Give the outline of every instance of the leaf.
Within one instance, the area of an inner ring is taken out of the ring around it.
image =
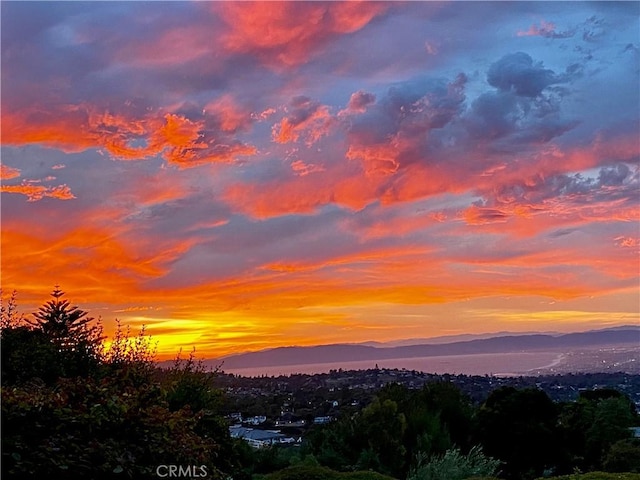
[[[113,473],[114,473],[118,474],[123,472],[124,470],[122,466],[119,465],[113,469]]]
[[[21,459],[21,455],[18,453],[12,453],[11,455],[14,460],[16,461],[20,461]]]

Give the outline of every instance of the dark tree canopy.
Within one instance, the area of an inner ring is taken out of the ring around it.
[[[87,312],[79,309],[77,306],[72,306],[68,300],[62,298],[65,294],[57,284],[50,295],[54,298],[49,301],[33,314],[34,320],[28,322],[33,326],[41,330],[63,349],[73,349],[83,342],[92,341],[96,332],[97,325],[90,325],[95,319],[87,316]]]
[[[99,321],[90,316],[84,311],[73,305],[64,297],[65,293],[56,285],[51,294],[52,298],[33,314],[33,320],[25,319],[26,323],[31,326],[34,334],[41,335],[50,342],[58,353],[57,357],[58,371],[61,376],[87,375],[97,367],[101,359],[103,344],[102,328]]]

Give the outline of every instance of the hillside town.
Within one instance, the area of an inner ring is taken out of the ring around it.
[[[599,373],[509,377],[453,375],[448,374],[438,375],[412,370],[375,368],[367,370],[333,370],[328,373],[311,375],[302,374],[274,377],[244,377],[231,374],[218,373],[213,377],[215,386],[224,390],[227,396],[226,407],[231,437],[243,439],[250,445],[257,448],[278,444],[294,445],[301,443],[304,435],[316,426],[329,424],[341,416],[354,414],[360,411],[372,401],[380,389],[386,386],[396,384],[411,390],[418,390],[431,383],[449,383],[454,385],[476,405],[483,403],[491,392],[501,387],[513,387],[518,389],[535,388],[543,391],[555,402],[574,402],[581,393],[601,389],[612,389],[622,392],[632,400],[636,408],[640,411],[640,375],[621,373]]]

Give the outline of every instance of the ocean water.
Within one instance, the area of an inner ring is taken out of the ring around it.
[[[510,353],[420,357],[370,361],[358,361],[338,363],[328,363],[240,368],[222,368],[223,371],[248,377],[288,375],[297,373],[308,374],[326,373],[333,369],[354,370],[362,370],[375,368],[376,364],[381,368],[401,369],[414,370],[438,374],[493,375],[500,376],[534,374],[539,370],[548,370],[561,362],[564,354],[557,352],[530,352],[526,353]]]

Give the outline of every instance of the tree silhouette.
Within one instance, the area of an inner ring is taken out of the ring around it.
[[[87,312],[79,309],[77,306],[71,306],[69,301],[62,298],[65,294],[57,284],[50,295],[54,298],[40,308],[33,316],[35,320],[31,321],[27,320],[29,324],[41,330],[50,338],[62,349],[74,350],[82,343],[92,340],[98,326],[89,324],[95,319],[87,316]]]
[[[26,320],[36,331],[40,331],[52,342],[63,357],[63,362],[66,366],[65,370],[67,374],[86,374],[90,368],[98,363],[102,355],[102,327],[98,321],[76,306],[72,306],[69,301],[63,298],[65,294],[57,284],[51,294],[52,299],[42,306],[37,312],[33,313],[33,320]]]

